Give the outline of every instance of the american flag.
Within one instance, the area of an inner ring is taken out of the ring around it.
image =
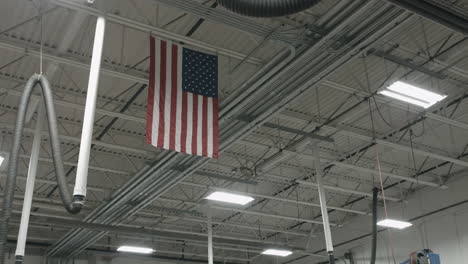
[[[151,37],[150,44],[150,72],[146,137],[147,143],[157,147],[194,155],[204,156],[218,158],[218,57],[186,48],[173,42]]]

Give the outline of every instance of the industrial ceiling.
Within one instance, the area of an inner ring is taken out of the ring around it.
[[[207,194],[216,190],[227,190],[254,197],[255,201],[245,207],[211,206],[213,212],[215,260],[221,263],[272,263],[270,259],[260,254],[265,247],[286,247],[295,251],[289,258],[319,262],[326,259],[321,215],[313,161],[319,156],[324,170],[324,181],[332,231],[347,231],[349,221],[359,217],[370,218],[373,187],[377,187],[382,176],[386,204],[404,207],[410,195],[434,189],[445,189],[452,179],[467,170],[468,125],[466,85],[468,81],[467,44],[464,28],[443,15],[448,13],[465,22],[467,1],[439,1],[440,14],[412,9],[406,1],[360,0],[326,0],[303,12],[283,17],[258,19],[236,15],[208,0],[97,0],[92,4],[76,0],[1,0],[0,5],[0,151],[7,153],[10,149],[19,99],[26,80],[34,73],[38,73],[41,59],[53,89],[66,172],[71,184],[75,177],[96,16],[105,14],[108,22],[105,40],[89,174],[87,203],[81,215],[71,217],[63,210],[56,185],[47,129],[43,134],[28,242],[30,247],[46,250],[49,257],[82,257],[91,254],[113,255],[117,246],[130,243],[155,247],[154,258],[170,261],[204,262],[207,257],[206,238]],[[158,149],[145,143],[146,108],[149,67],[149,39],[151,35],[180,42],[191,48],[219,56],[220,136],[220,155],[218,159],[209,159]],[[383,96],[379,92],[395,80],[405,80],[447,96],[442,102],[425,109]],[[25,127],[9,240],[13,245],[16,238],[36,116]],[[416,0],[421,7],[436,0]]]

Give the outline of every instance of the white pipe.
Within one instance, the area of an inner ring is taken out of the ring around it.
[[[86,195],[86,190],[90,153],[93,136],[93,128],[95,116],[97,95],[99,80],[104,39],[106,22],[105,18],[100,15],[97,19],[95,35],[92,58],[89,78],[86,102],[86,106],[83,121],[83,126],[81,138],[81,143],[77,168],[77,172],[74,191],[74,196],[80,196],[84,198]]]
[[[317,150],[318,146],[314,146],[312,149],[314,157],[315,155],[314,163],[316,179],[321,207],[321,212],[323,221],[324,233],[326,242],[326,246],[328,254],[333,254],[333,245],[331,231],[329,221],[328,211],[327,204],[325,189],[322,180],[323,173],[321,167],[319,155]]]
[[[17,246],[15,255],[17,256],[24,257],[25,253],[25,248],[27,236],[30,214],[33,197],[35,181],[37,171],[41,140],[42,133],[41,132],[43,124],[45,120],[45,110],[43,106],[39,104],[38,114],[31,152],[31,156],[29,164],[28,173],[25,190],[24,201],[22,211],[20,226],[18,235]]]
[[[208,219],[207,223],[208,237],[208,262],[209,264],[213,264],[213,258],[214,260],[213,251],[213,245],[212,222],[212,209],[210,208],[208,208]]]

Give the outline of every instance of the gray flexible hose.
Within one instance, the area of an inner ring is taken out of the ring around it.
[[[284,16],[296,13],[307,9],[317,4],[320,0],[217,0],[220,5],[236,13],[247,16],[258,17],[277,17]]]
[[[27,110],[33,89],[39,84],[42,89],[42,93],[46,108],[52,153],[55,168],[55,172],[63,204],[67,211],[72,214],[76,214],[80,212],[83,205],[83,200],[78,197],[72,197],[68,188],[68,184],[66,178],[63,165],[60,148],[60,142],[58,136],[58,129],[52,93],[48,80],[42,75],[34,74],[27,82],[18,108],[18,112],[14,134],[12,149],[10,155],[10,160],[4,195],[2,216],[0,220],[0,264],[4,264],[4,257],[6,246],[6,241],[8,230],[8,226],[11,216],[11,210],[16,184],[16,178],[19,155],[21,139]]]

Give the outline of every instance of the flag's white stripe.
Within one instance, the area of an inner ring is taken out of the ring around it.
[[[208,112],[207,121],[208,126],[207,135],[207,153],[208,157],[213,157],[213,98],[211,97],[207,99],[208,103]]]
[[[201,156],[203,152],[203,142],[202,138],[203,129],[202,131],[204,117],[203,116],[203,96],[201,95],[196,95],[194,96],[198,96],[198,110],[196,110],[198,115],[197,126],[198,124],[197,131],[197,155],[199,155]]]
[[[155,79],[154,84],[154,97],[153,112],[152,135],[152,145],[157,146],[159,133],[159,115],[160,111],[159,107],[160,93],[160,63],[161,65],[160,56],[160,41],[159,39],[155,39],[155,64],[154,66],[155,70],[154,74]]]
[[[176,119],[176,125],[175,146],[175,150],[179,152],[181,151],[181,138],[182,116],[182,96],[183,92],[182,87],[182,48],[179,44],[177,55],[178,53],[177,67],[178,65],[177,74],[177,98]]]
[[[187,95],[187,127],[186,136],[187,134],[186,143],[186,153],[188,154],[192,154],[192,139],[193,135],[192,131],[193,125],[193,99],[193,94],[188,92]]]
[[[168,41],[166,43],[166,80],[165,87],[166,91],[165,98],[164,121],[165,121],[164,132],[164,143],[163,147],[166,149],[169,149],[170,137],[172,136],[170,131],[171,113],[171,102],[172,98],[171,94],[172,86],[172,42]]]

